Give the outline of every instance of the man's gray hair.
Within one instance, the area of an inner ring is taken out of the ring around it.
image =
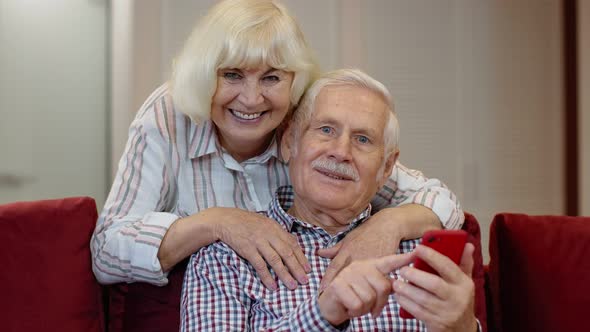
[[[304,95],[297,109],[294,113],[291,124],[294,142],[298,140],[305,125],[310,121],[314,108],[316,97],[325,86],[353,86],[368,89],[381,97],[389,109],[388,120],[387,124],[384,130],[384,143],[386,155],[391,153],[397,151],[399,142],[399,123],[394,109],[391,95],[386,87],[381,83],[359,69],[340,69],[323,74],[318,80],[316,80]]]

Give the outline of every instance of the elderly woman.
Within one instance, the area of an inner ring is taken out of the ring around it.
[[[217,241],[223,241],[252,264],[266,286],[275,290],[278,282],[269,271],[269,265],[280,281],[291,288],[307,282],[308,262],[295,240],[276,223],[256,212],[266,209],[276,188],[289,184],[287,165],[280,152],[280,128],[290,116],[302,95],[318,73],[318,67],[297,23],[280,2],[269,0],[227,0],[216,4],[196,27],[176,61],[172,81],[160,87],[146,100],[130,127],[128,142],[111,190],[92,239],[93,269],[100,283],[142,282],[163,286],[167,283],[167,272],[175,265],[202,247]],[[425,230],[442,227],[457,228],[462,224],[463,215],[455,196],[439,181],[425,178],[419,173],[397,164],[390,179],[373,200],[375,215],[361,227],[350,233],[343,242],[319,254],[333,260],[322,282],[328,283],[350,260],[384,255],[395,251],[401,239],[420,237]]]

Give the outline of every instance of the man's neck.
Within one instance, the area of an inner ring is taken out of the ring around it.
[[[353,220],[365,210],[353,211],[348,209],[338,210],[331,210],[321,209],[311,204],[305,204],[295,196],[293,206],[286,212],[290,215],[298,219],[322,228],[329,234],[334,235],[347,229]]]

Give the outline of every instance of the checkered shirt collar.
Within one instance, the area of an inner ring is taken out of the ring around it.
[[[322,229],[320,227],[298,219],[288,214],[287,212],[292,206],[294,202],[294,191],[292,185],[288,185],[277,188],[273,199],[269,204],[267,212],[268,217],[277,221],[289,232],[292,232],[294,225],[299,225],[299,226],[311,229]],[[351,221],[348,228],[339,234],[347,233],[361,224],[370,216],[371,210],[371,204],[368,204],[367,208]]]

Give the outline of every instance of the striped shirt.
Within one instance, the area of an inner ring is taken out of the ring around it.
[[[308,284],[299,286],[295,291],[278,282],[277,276],[271,271],[279,286],[278,290],[274,291],[267,289],[257,275],[252,265],[240,257],[226,244],[219,242],[203,248],[191,257],[185,275],[181,300],[181,331],[340,331],[323,318],[320,312],[317,299],[320,281],[331,260],[317,256],[316,251],[321,248],[327,248],[337,243],[350,231],[366,220],[370,212],[370,206],[352,221],[347,229],[335,235],[330,235],[323,229],[291,216],[286,213],[293,203],[293,191],[291,186],[279,188],[266,214],[278,222],[285,230],[295,235],[312,267]],[[399,306],[391,294],[388,303],[377,320],[368,315],[351,319],[347,325],[347,331],[426,331],[424,323],[414,319],[403,319],[399,317]],[[412,251],[420,239],[401,241],[398,253],[404,253]],[[390,277],[399,276],[397,270],[391,273]]]
[[[185,115],[175,110],[166,84],[157,89],[146,101],[137,114],[129,129],[129,138],[110,192],[99,218],[91,243],[94,272],[100,283],[134,282],[139,281],[159,285],[167,284],[167,273],[163,272],[157,256],[160,244],[167,230],[174,221],[211,207],[235,207],[251,211],[262,211],[266,208],[277,188],[290,184],[287,165],[281,157],[277,140],[273,139],[267,150],[260,155],[239,163],[221,147],[213,123],[209,121],[197,125]],[[456,197],[443,183],[435,179],[427,179],[420,172],[408,169],[397,163],[390,179],[372,201],[373,209],[377,211],[385,207],[413,203],[417,203],[432,209],[442,222],[444,227],[453,229],[460,228],[463,222],[463,213]]]

